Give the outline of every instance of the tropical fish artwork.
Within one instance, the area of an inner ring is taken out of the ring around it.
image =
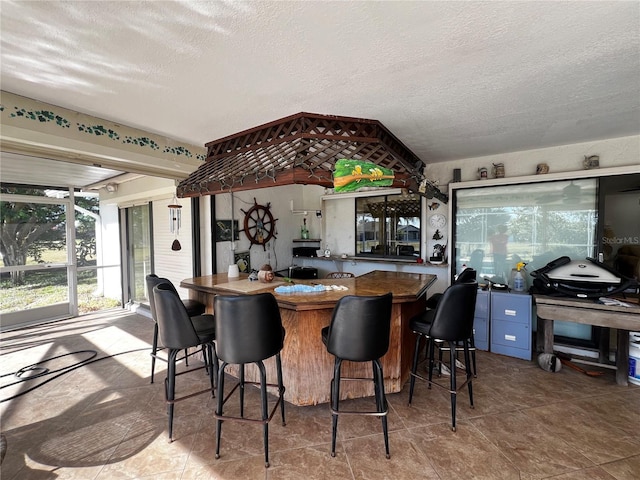
[[[429,210],[435,210],[439,208],[440,204],[441,203],[435,202],[433,202],[429,204],[428,205]]]
[[[370,162],[346,159],[340,159],[335,163],[334,178],[334,190],[337,192],[348,192],[357,190],[364,187],[387,187],[393,185],[394,175],[393,170],[382,167]]]

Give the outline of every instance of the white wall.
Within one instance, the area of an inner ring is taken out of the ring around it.
[[[179,204],[182,205],[181,213],[182,221],[178,236],[170,232],[168,204],[172,203],[172,195],[152,202],[153,229],[154,267],[154,273],[159,276],[167,278],[173,283],[181,297],[188,298],[189,294],[188,290],[180,288],[179,284],[183,279],[193,277],[193,255],[191,231],[192,227],[191,216],[191,199],[178,199]],[[180,242],[181,249],[177,251],[172,250],[171,246],[175,238]]]
[[[176,184],[174,180],[156,177],[142,177],[140,178],[119,184],[116,192],[110,193],[103,189],[100,190],[100,201],[104,204],[114,204],[120,207],[139,205],[157,199],[170,197],[176,192]]]
[[[307,226],[312,238],[320,238],[323,230],[322,225],[323,219],[316,217],[315,211],[321,208],[320,197],[324,192],[323,188],[315,186],[292,185],[281,187],[266,188],[250,191],[243,191],[231,194],[220,194],[216,196],[216,220],[237,220],[240,230],[239,239],[234,242],[229,241],[217,242],[217,251],[216,266],[219,273],[227,272],[229,264],[233,261],[233,252],[250,252],[250,261],[252,269],[258,269],[264,264],[270,264],[275,271],[289,267],[293,263],[292,251],[294,238],[300,238],[300,230],[305,216],[301,213],[291,213],[291,201],[295,210],[307,211]],[[271,239],[265,247],[251,244],[244,232],[244,215],[256,204],[264,206],[270,205],[270,212],[275,220],[275,238]]]
[[[325,230],[323,235],[324,243],[324,248],[328,248],[334,254],[339,255],[344,254],[351,255],[355,255],[355,202],[354,198],[347,198],[343,199],[337,199],[325,200],[323,203],[323,217],[325,224]]]
[[[456,167],[461,169],[461,181],[468,181],[477,180],[477,172],[479,167],[485,167],[489,169],[491,179],[491,168],[493,164],[503,163],[505,167],[506,177],[514,177],[532,175],[536,174],[536,166],[540,163],[547,163],[550,173],[567,172],[567,178],[571,178],[570,172],[583,170],[583,164],[584,156],[600,155],[600,168],[627,166],[637,165],[640,169],[640,136],[625,137],[574,144],[490,156],[469,158],[453,161],[427,164],[425,168],[425,174],[428,178],[439,182],[441,189],[446,192],[446,185],[453,180],[453,171]]]

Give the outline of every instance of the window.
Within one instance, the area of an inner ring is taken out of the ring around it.
[[[525,262],[530,272],[561,256],[584,258],[594,256],[596,244],[597,208],[597,183],[595,179],[582,179],[571,181],[557,181],[538,183],[462,189],[456,191],[454,199],[455,219],[455,271],[459,272],[464,264],[477,270],[479,279],[487,276],[497,282],[505,283],[509,281],[512,268],[519,262]]]
[[[151,213],[150,203],[126,208],[122,210],[125,220],[127,244],[127,256],[126,254],[128,295],[127,301],[140,303],[147,301],[145,279],[146,275],[153,273],[153,249]]]
[[[356,198],[356,254],[361,256],[406,257],[414,259],[420,257],[421,221],[421,200],[418,195],[409,194],[405,195],[395,195]]]

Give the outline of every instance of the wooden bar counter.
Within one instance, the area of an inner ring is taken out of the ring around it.
[[[275,287],[287,284],[277,277],[272,283],[250,282],[245,274],[236,279],[229,279],[225,273],[188,279],[181,282],[180,286],[189,290],[190,298],[197,299],[207,305],[207,311],[213,314],[213,300],[216,295],[240,295],[272,292],[278,301],[286,334],[282,357],[286,401],[299,406],[330,402],[330,383],[333,373],[333,358],[327,351],[321,339],[321,329],[329,325],[333,309],[337,301],[345,295],[380,295],[392,291],[393,299],[390,344],[389,350],[382,360],[386,393],[399,392],[409,376],[415,339],[408,325],[410,318],[425,309],[427,288],[436,280],[436,275],[378,271],[374,271],[358,277],[343,279],[294,280],[296,284],[316,284],[345,286],[348,290],[333,290],[324,292],[279,294],[274,291]],[[355,398],[373,395],[372,382],[343,382],[341,389],[342,398]],[[371,376],[371,363],[359,363],[343,362],[343,376],[359,377]],[[272,359],[265,363],[269,378],[275,378],[275,363]],[[253,366],[247,366],[246,380],[256,381],[257,376]]]

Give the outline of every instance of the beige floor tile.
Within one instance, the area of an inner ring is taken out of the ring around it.
[[[593,463],[574,448],[548,430],[543,423],[534,422],[522,412],[514,412],[505,414],[493,415],[471,420],[472,424],[487,437],[490,442],[498,447],[500,451],[521,473],[522,478],[533,479],[544,478],[593,466]]]
[[[267,472],[266,479],[271,480],[293,480],[310,478],[316,480],[330,480],[339,479],[352,480],[353,476],[347,456],[342,452],[338,453],[335,458],[330,456],[330,443],[323,445],[286,450],[275,453],[271,459],[271,465]]]
[[[601,466],[601,468],[617,480],[637,480],[640,476],[640,455],[636,455],[631,457],[609,463]]]
[[[389,433],[390,453],[390,459],[386,458],[382,433],[343,441],[344,448],[355,479],[379,480],[386,479],[390,480],[401,479],[405,480],[420,479],[440,479],[429,459],[413,442],[413,438],[404,431]]]
[[[480,478],[490,480],[498,479],[515,480],[520,480],[520,473],[499,449],[490,442],[486,438],[479,430],[470,423],[460,421],[456,432],[452,432],[450,426],[443,424],[416,428],[409,431],[415,445],[429,460],[438,475],[443,479]]]
[[[523,413],[533,422],[541,422],[553,434],[596,464],[601,464],[640,454],[640,436],[638,430],[625,428],[610,421],[606,413],[599,414],[596,410],[586,410],[580,406],[580,401],[571,403],[557,403],[528,410]],[[605,397],[600,400],[606,402]]]
[[[118,310],[4,333],[0,341],[2,373],[9,373],[48,357],[81,350],[97,350],[98,358],[128,350],[138,350],[86,364],[14,399],[0,403],[1,427],[10,444],[2,468],[2,480],[79,479],[110,479],[128,478],[162,480],[187,479],[245,480],[302,479],[394,479],[430,478],[442,480],[467,478],[535,480],[547,478],[562,479],[630,480],[640,478],[640,386],[616,386],[614,373],[607,369],[602,377],[590,377],[566,368],[554,374],[542,370],[533,362],[477,351],[478,376],[473,382],[475,408],[470,408],[467,391],[460,392],[457,399],[458,430],[452,433],[450,397],[446,391],[417,380],[413,404],[408,407],[408,383],[401,392],[388,395],[390,459],[386,459],[380,418],[342,415],[339,420],[336,457],[330,457],[331,415],[328,404],[304,408],[286,404],[286,426],[282,426],[279,411],[269,425],[270,468],[264,466],[262,425],[225,421],[222,431],[221,459],[215,460],[215,411],[217,399],[208,394],[198,395],[175,404],[174,442],[168,442],[168,421],[164,390],[165,362],[157,362],[155,384],[150,384],[150,344],[154,328],[150,319]],[[178,396],[207,388],[209,378],[202,370],[177,377]],[[260,396],[256,388],[248,387],[245,396],[246,415],[259,415]],[[0,399],[5,399],[41,382],[33,381],[0,390]],[[372,398],[341,402],[341,408],[373,408]],[[224,406],[227,414],[239,413],[237,397]],[[56,367],[83,358],[78,354],[58,360]],[[234,378],[227,376],[226,387],[231,388]],[[187,369],[181,362],[179,372]]]

